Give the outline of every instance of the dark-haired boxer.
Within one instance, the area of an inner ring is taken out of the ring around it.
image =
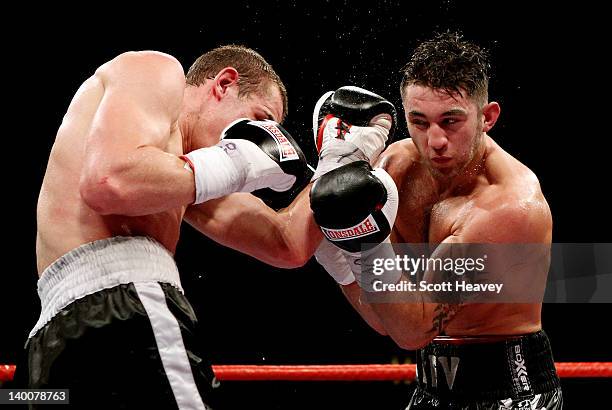
[[[278,214],[248,192],[256,191],[266,198],[301,190],[310,178],[303,153],[289,134],[279,124],[288,109],[285,87],[270,65],[257,52],[241,46],[223,46],[201,56],[185,75],[179,62],[171,56],[155,52],[127,52],[102,65],[77,91],[64,117],[51,152],[38,203],[37,261],[42,312],[27,341],[27,369],[18,366],[17,379],[33,389],[70,388],[70,402],[74,408],[157,408],[204,409],[210,405],[213,376],[210,365],[194,339],[195,314],[184,294],[173,257],[185,209],[191,205],[189,221],[203,232],[239,250],[252,253],[256,246],[279,252],[277,247],[293,208]],[[277,222],[243,227],[239,233],[231,228],[237,219],[265,215]],[[310,212],[301,212],[291,220],[309,226]],[[284,264],[292,262],[291,247],[285,246]],[[313,223],[313,242],[318,239]]]
[[[498,103],[488,101],[488,56],[482,49],[453,33],[444,33],[418,46],[404,70],[401,92],[410,138],[394,143],[379,157],[377,165],[388,172],[400,193],[396,199],[396,188],[385,178],[376,178],[366,165],[347,165],[321,177],[312,188],[311,199],[315,218],[330,241],[324,241],[317,251],[317,258],[342,287],[348,299],[374,329],[391,337],[400,347],[417,350],[418,386],[409,405],[410,409],[557,409],[562,407],[562,394],[548,339],[541,326],[541,303],[472,303],[434,302],[409,293],[401,302],[388,292],[390,303],[364,303],[359,285],[369,292],[375,291],[359,280],[361,260],[359,256],[360,244],[384,241],[388,234],[393,243],[428,243],[435,247],[433,255],[439,258],[450,257],[448,245],[476,243],[551,245],[552,217],[535,175],[524,165],[501,148],[487,133],[494,125],[501,111]],[[519,262],[531,270],[535,281],[545,280],[549,263],[545,253],[537,253]],[[369,218],[377,222],[378,231],[350,238],[337,232],[350,231]],[[497,265],[507,269],[506,284],[513,283],[512,269],[517,263],[516,256],[509,252],[497,255]],[[364,204],[360,207],[334,207],[329,205],[350,203]]]

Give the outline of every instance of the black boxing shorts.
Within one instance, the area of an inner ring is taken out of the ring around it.
[[[492,409],[499,410],[522,409],[561,409],[563,404],[562,394],[548,338],[542,330],[536,333],[510,338],[479,338],[467,339],[439,337],[422,349],[417,351],[417,387],[407,409],[413,410],[430,409]]]
[[[22,377],[31,389],[69,389],[70,408],[139,409],[208,409],[213,387],[216,383],[211,367],[199,350],[195,332],[196,318],[193,310],[183,293],[177,268],[172,256],[162,245],[152,239],[144,237],[115,237],[85,244],[64,255],[45,270],[38,283],[38,291],[42,306],[40,318],[31,332],[26,347],[28,374]]]

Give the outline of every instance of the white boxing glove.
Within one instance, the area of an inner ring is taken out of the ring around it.
[[[319,157],[319,162],[313,180],[330,171],[345,164],[360,160],[364,160],[372,164],[390,141],[394,133],[396,121],[396,110],[392,103],[382,97],[367,90],[357,87],[347,86],[326,93],[318,100],[313,113],[313,130],[315,143]]]

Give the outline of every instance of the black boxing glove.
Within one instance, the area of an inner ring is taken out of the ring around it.
[[[288,206],[291,202],[302,190],[309,182],[313,175],[313,168],[308,165],[306,158],[298,144],[288,132],[279,124],[269,121],[258,121],[255,123],[263,123],[259,126],[266,128],[271,134],[273,138],[267,138],[261,133],[259,138],[256,135],[249,139],[258,145],[276,161],[278,159],[281,168],[285,174],[291,175],[295,176],[295,181],[289,189],[281,192],[275,190],[269,187],[256,190],[251,193],[260,198],[270,207],[277,210],[282,208]],[[266,125],[265,123],[271,123],[271,125]]]
[[[373,163],[386,146],[391,142],[397,124],[397,115],[394,105],[382,97],[362,88],[350,86],[344,86],[335,91],[326,92],[318,101],[313,112],[313,131],[315,143],[319,157],[319,163],[315,172],[314,179],[343,164],[358,160],[363,160]]]
[[[233,122],[223,131],[220,142],[214,146],[195,150],[181,157],[185,160],[194,174],[196,190],[195,204],[237,192],[252,192],[258,190],[262,198],[271,198],[276,194],[294,190],[298,184],[303,186],[308,179],[308,170],[304,155],[299,147],[287,131],[274,121],[254,121],[247,119],[240,119]]]
[[[396,185],[388,173],[380,168],[374,169],[365,161],[357,161],[342,166],[327,173],[316,180],[310,191],[310,202],[314,217],[327,240],[341,250],[352,272],[362,288],[369,290],[372,283],[364,284],[361,279],[363,251],[371,255],[378,253],[379,257],[394,258],[389,239],[398,209],[398,193]],[[330,268],[335,263],[329,249],[321,248],[321,255],[316,255],[318,260],[330,260]],[[342,272],[342,278],[330,272],[339,283],[345,284],[350,281],[346,279],[346,274]],[[392,280],[396,280],[402,274],[398,272]],[[324,263],[326,270],[331,271]]]

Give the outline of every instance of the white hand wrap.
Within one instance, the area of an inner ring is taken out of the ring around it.
[[[327,239],[323,239],[316,251],[314,255],[317,261],[328,273],[336,282],[342,285],[347,285],[353,283],[356,279],[342,250],[330,243]]]
[[[218,198],[236,192],[251,192],[255,190],[268,187],[276,191],[283,191],[289,189],[295,181],[297,177],[285,173],[276,162],[260,149],[257,145],[250,141],[238,139],[221,140],[217,145],[193,151],[181,157],[188,161],[194,172],[196,191],[195,205],[211,199]]]

